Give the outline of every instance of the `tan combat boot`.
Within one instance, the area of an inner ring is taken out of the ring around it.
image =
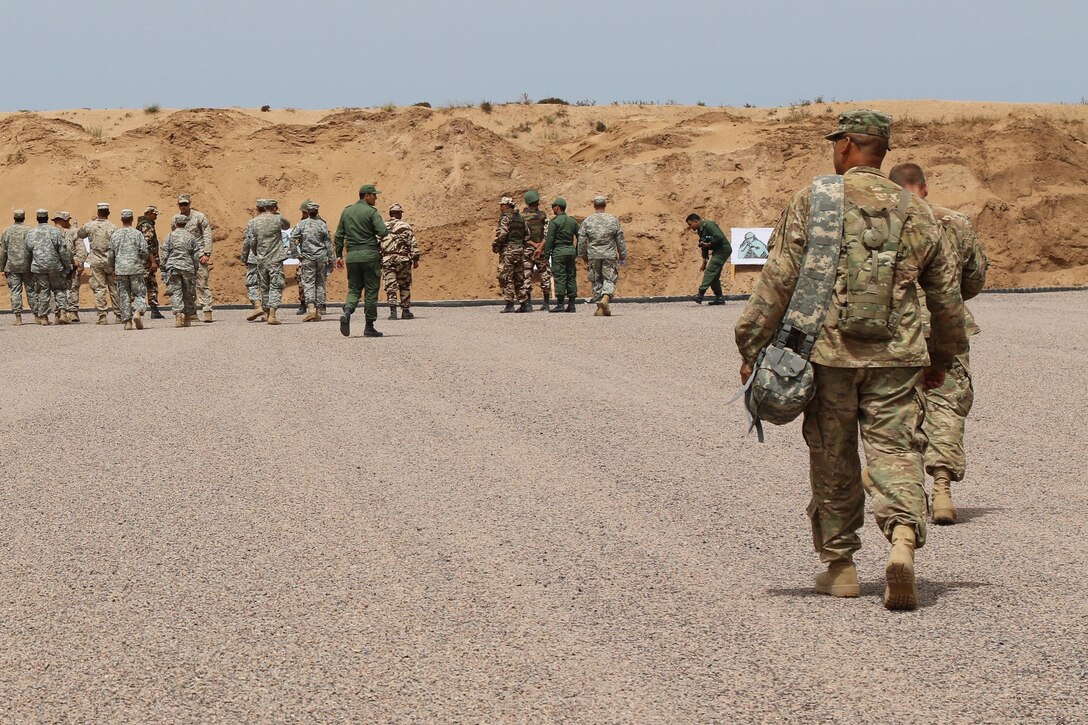
[[[316,306],[311,304],[307,306],[307,312],[304,318],[303,317],[303,322],[317,321],[319,318],[316,308]]]
[[[604,305],[604,298],[602,297],[598,302],[595,310],[593,316],[597,317],[601,316],[605,316],[603,311]]]
[[[247,315],[246,320],[249,321],[256,321],[264,315],[264,312],[261,301],[256,299],[253,303],[254,311]]]
[[[80,323],[78,312],[74,311],[69,312],[69,317],[70,323],[76,324]]]
[[[276,317],[276,308],[270,308],[268,312],[267,324],[272,325],[280,325],[281,323]]]
[[[904,525],[895,525],[892,536],[892,547],[886,567],[886,586],[883,605],[890,610],[914,610],[917,606],[917,597],[914,566],[914,553],[916,541],[914,528]]]
[[[851,561],[829,563],[827,571],[817,575],[815,589],[816,593],[829,595],[835,597],[844,597],[849,598],[858,597],[860,593],[860,587],[855,564]]]
[[[183,313],[177,312],[179,313],[175,313],[175,327],[178,328],[185,326],[185,317],[186,317]]]
[[[934,470],[932,509],[932,519],[934,523],[941,525],[948,525],[956,523],[957,513],[951,495],[951,478],[949,472],[943,468]]]
[[[107,312],[99,312],[98,315],[96,325],[104,325],[108,324],[107,316]]]
[[[56,324],[64,325],[68,325],[70,322],[69,312],[68,314],[67,311],[58,312],[56,318],[57,316]]]
[[[22,321],[22,315],[19,313],[14,313],[14,326],[22,326],[23,322]]]
[[[213,314],[210,310],[204,312],[203,322],[208,323],[213,322]]]
[[[127,331],[133,330],[133,324],[131,320],[129,320],[124,322],[124,326],[123,329]]]
[[[139,330],[143,330],[142,312],[134,312],[133,320],[135,325],[135,329]]]
[[[319,308],[315,308],[315,313],[314,321],[321,321],[322,319],[321,309]]]
[[[603,316],[611,316],[610,304],[612,295],[603,295],[599,305],[603,312]]]

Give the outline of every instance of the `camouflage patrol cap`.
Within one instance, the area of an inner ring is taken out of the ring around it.
[[[503,196],[500,200],[500,206],[508,206],[512,207],[515,206],[514,200],[508,196]]]
[[[376,185],[372,184],[365,184],[360,187],[359,191],[359,195],[362,196],[366,194],[373,194],[377,195],[381,193],[377,190]]]
[[[109,203],[103,202],[99,202],[97,205],[97,209],[100,211],[109,211],[110,207]]]
[[[527,204],[531,204],[538,203],[540,199],[540,195],[537,191],[533,190],[527,190],[524,195],[524,202]]]
[[[559,197],[552,202],[552,206],[556,206],[566,210],[567,204],[565,199]]]
[[[71,217],[70,213],[66,211],[58,211],[53,215],[52,220],[56,220],[69,221]]]
[[[174,225],[179,227],[184,226],[188,223],[189,219],[188,215],[178,214],[173,217],[172,222]]]
[[[307,212],[315,212],[319,211],[319,204],[311,201],[307,203],[307,208],[304,210]]]
[[[16,209],[14,210],[13,211],[13,216],[20,216],[25,217],[25,210],[23,209]]]
[[[389,213],[398,212],[403,212],[403,207],[398,203],[392,205],[389,209]]]
[[[156,206],[152,205],[148,205],[145,210],[144,214],[151,213],[157,214],[160,212],[159,211]]]
[[[260,210],[266,209],[268,205],[267,199],[262,198],[258,198],[255,203],[256,208]]]
[[[828,140],[836,140],[843,135],[852,133],[878,136],[889,139],[892,122],[892,118],[888,115],[874,110],[859,109],[845,112],[840,115],[838,128],[824,137]]]
[[[178,196],[178,204],[191,204],[191,196],[188,194],[182,194]]]
[[[274,199],[265,199],[266,207],[278,207],[278,201]]]
[[[134,216],[132,209],[123,209],[121,212],[121,219],[132,219]]]
[[[607,198],[602,195],[597,195],[592,199],[592,203],[596,206],[603,206],[607,204]]]
[[[48,211],[42,208],[36,209],[36,217],[40,219],[48,219]]]

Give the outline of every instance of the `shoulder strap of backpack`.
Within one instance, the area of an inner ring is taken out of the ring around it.
[[[811,206],[807,230],[807,242],[796,286],[775,341],[780,347],[789,347],[807,360],[821,332],[833,291],[841,250],[843,226],[845,187],[842,175],[828,175],[814,178],[811,192]]]

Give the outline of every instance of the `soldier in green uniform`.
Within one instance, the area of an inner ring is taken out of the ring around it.
[[[532,255],[531,261],[538,275],[543,301],[543,311],[549,311],[551,294],[552,278],[548,260],[543,253],[548,223],[547,214],[539,208],[540,194],[534,190],[529,190],[523,195],[526,206],[521,215],[528,229]]]
[[[687,227],[698,235],[700,251],[703,259],[701,269],[704,275],[697,294],[692,299],[698,304],[702,304],[707,288],[714,290],[715,298],[709,305],[721,305],[725,302],[720,278],[724,267],[728,261],[731,253],[731,246],[720,227],[715,221],[701,219],[699,215],[692,213],[686,219]]]
[[[363,294],[366,325],[363,336],[380,338],[382,334],[373,326],[377,316],[378,295],[381,282],[381,255],[379,239],[387,235],[389,231],[375,205],[379,192],[374,184],[367,184],[360,187],[359,194],[360,201],[345,208],[341,215],[335,235],[336,269],[347,267],[348,291],[343,314],[340,318],[341,335],[350,336],[350,320]]]
[[[577,241],[579,226],[578,222],[566,214],[567,203],[563,198],[557,198],[552,203],[553,219],[549,222],[544,251],[544,257],[550,260],[555,285],[556,305],[549,312],[575,312],[575,300],[577,296],[577,279],[576,275]],[[565,297],[567,301],[565,308],[562,304]]]

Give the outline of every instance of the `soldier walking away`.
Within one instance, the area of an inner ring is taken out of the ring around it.
[[[335,255],[330,234],[326,224],[319,216],[319,204],[308,201],[308,216],[300,221],[293,229],[291,235],[294,256],[301,261],[297,273],[302,285],[301,299],[306,299],[307,313],[303,322],[321,321],[321,312],[326,303],[326,281],[329,267]]]
[[[379,192],[374,184],[366,184],[359,188],[359,201],[343,210],[335,235],[336,269],[347,267],[348,292],[340,322],[340,333],[346,337],[350,335],[350,320],[363,294],[366,325],[363,336],[380,338],[382,334],[374,326],[377,314],[378,292],[381,280],[381,252],[379,240],[388,234],[388,229],[375,206]]]
[[[121,316],[125,330],[132,330],[135,322],[135,329],[143,329],[142,315],[147,306],[147,292],[145,288],[145,278],[149,253],[149,246],[145,234],[133,227],[134,214],[132,210],[124,209],[121,213],[122,228],[114,232],[110,241],[110,256],[114,267],[119,297]]]
[[[553,218],[548,226],[544,254],[550,261],[555,286],[556,304],[549,312],[565,312],[574,313],[577,294],[576,260],[577,256],[578,222],[566,214],[567,202],[562,198],[557,198],[552,202]],[[567,301],[565,308],[562,304],[565,297]]]
[[[539,208],[540,194],[534,190],[529,190],[524,195],[524,200],[527,205],[521,213],[528,229],[531,256],[534,272],[538,275],[543,301],[543,311],[550,311],[550,302],[552,286],[552,276],[548,259],[543,255],[548,223],[547,214]],[[532,284],[530,280],[530,305]]]
[[[273,211],[278,206],[274,200],[265,200],[266,209],[247,225],[241,257],[241,262],[246,263],[252,253],[257,261],[257,273],[262,314],[268,325],[281,325],[276,314],[281,303],[284,284],[283,261],[286,257],[286,251],[283,244],[282,225],[282,217]],[[246,319],[256,320],[256,311]]]
[[[185,215],[180,214],[173,216],[172,223],[173,229],[162,243],[160,250],[162,268],[165,272],[166,282],[171,298],[171,307],[175,317],[175,327],[189,327],[192,320],[196,318],[195,287],[195,275],[203,253],[202,244],[186,229],[190,219]]]
[[[68,211],[58,211],[53,216],[52,220],[54,224],[61,232],[65,239],[72,262],[72,270],[70,276],[68,295],[68,319],[70,323],[79,323],[79,295],[83,265],[87,258],[87,251],[84,242],[78,238],[78,225]]]
[[[820,178],[793,196],[772,236],[770,257],[734,331],[742,360],[740,379],[747,382],[762,350],[770,343],[793,349],[797,361],[808,353],[816,389],[804,413],[803,432],[809,450],[812,497],[808,508],[814,544],[827,570],[816,577],[816,592],[835,596],[858,597],[859,587],[853,555],[859,548],[864,516],[864,495],[858,447],[859,427],[874,490],[873,503],[877,525],[892,544],[886,567],[885,608],[914,609],[917,605],[914,554],[927,540],[923,458],[919,437],[925,406],[920,389],[939,387],[956,357],[966,351],[964,308],[952,255],[929,206],[885,177],[880,168],[889,147],[891,119],[882,113],[862,110],[841,114],[838,128],[826,137],[832,144],[836,176]],[[813,264],[813,273],[820,272],[826,248],[838,256],[835,277],[824,284],[832,308],[822,315],[808,280],[797,286],[803,263]],[[914,283],[923,288],[934,328],[927,346],[922,334]],[[792,326],[780,326],[789,307],[791,319],[812,318],[819,324],[815,335],[795,335]],[[837,212],[829,201],[843,198]],[[806,292],[791,302],[797,288]]]
[[[519,313],[532,312],[529,299],[532,265],[531,254],[526,245],[528,238],[528,230],[511,197],[503,196],[500,201],[500,217],[498,221],[492,245],[492,250],[500,255],[500,281],[503,286],[503,295],[506,303],[502,313],[518,312]]]
[[[197,302],[203,309],[203,321],[210,324],[213,320],[213,301],[210,286],[210,264],[213,248],[213,235],[211,227],[205,213],[191,208],[191,194],[181,194],[178,198],[179,213],[189,219],[186,228],[201,243],[201,253],[200,262],[195,272],[196,295]]]
[[[150,309],[150,319],[164,319],[158,308],[158,275],[160,268],[160,257],[159,240],[157,236],[156,223],[158,216],[157,207],[152,205],[146,208],[144,214],[137,219],[136,227],[144,236],[148,245],[148,256],[146,262],[145,284],[147,309]]]
[[[34,308],[35,322],[40,325],[50,325],[49,314],[53,305],[57,311],[57,324],[69,324],[67,294],[70,284],[71,260],[65,238],[58,228],[49,225],[48,211],[40,208],[36,213],[37,226],[28,230],[24,240],[35,292]]]
[[[942,386],[926,391],[925,437],[927,441],[925,460],[926,472],[933,478],[931,515],[933,522],[942,525],[956,523],[957,515],[951,492],[951,483],[963,480],[966,470],[966,461],[963,444],[965,421],[973,405],[974,394],[969,352],[958,355]],[[962,296],[965,301],[974,297],[984,289],[988,258],[969,220],[965,215],[946,208],[929,204],[955,255],[955,266]],[[891,180],[920,197],[928,200],[928,187],[923,170],[915,163],[904,163],[893,168],[888,176]],[[981,331],[970,311],[965,307],[966,334],[970,338]],[[922,298],[920,304],[925,332],[929,334],[929,313]]]
[[[111,306],[115,315],[119,320],[118,295],[113,268],[108,259],[110,237],[117,228],[109,219],[110,213],[109,203],[102,202],[97,205],[97,217],[80,228],[77,235],[78,239],[89,239],[90,250],[87,260],[90,266],[89,282],[94,293],[97,316],[96,324],[103,325],[107,324],[107,314]],[[107,292],[109,297],[107,306]]]
[[[620,264],[626,262],[627,250],[622,229],[619,220],[613,215],[606,212],[607,199],[603,196],[596,196],[593,200],[594,212],[583,221],[578,233],[578,256],[584,260],[592,290],[592,300],[598,304],[594,316],[611,316],[610,303],[615,294],[618,280]]]
[[[413,319],[415,315],[410,311],[413,270],[419,266],[420,252],[412,227],[403,218],[403,208],[397,203],[389,208],[390,219],[386,223],[389,234],[381,240],[382,254],[382,274],[390,311],[390,320],[397,320],[398,300],[404,319]]]
[[[29,230],[25,223],[25,210],[15,209],[13,215],[13,224],[4,230],[0,238],[0,268],[3,272],[10,290],[11,308],[14,315],[14,326],[22,325],[23,298],[25,293],[27,306],[34,315],[35,308],[33,285],[30,275],[30,262],[25,245],[25,238]]]
[[[692,299],[698,304],[702,304],[707,289],[712,289],[715,295],[715,299],[708,304],[713,305],[723,305],[725,302],[720,278],[725,265],[728,261],[731,253],[731,246],[720,227],[715,221],[701,219],[698,214],[692,213],[686,219],[687,227],[699,236],[699,246],[703,261],[700,269],[705,273],[697,293]]]
[[[246,317],[247,321],[256,321],[264,316],[264,311],[261,302],[259,279],[257,269],[257,259],[253,248],[249,248],[247,257],[242,260],[246,266],[245,284],[248,298],[253,307],[253,311]],[[267,205],[267,199],[256,199],[255,205],[258,216],[266,211]],[[247,223],[243,238],[243,249],[245,249],[245,240],[250,237],[252,227],[256,216]]]
[[[306,315],[308,306],[307,299],[305,295],[305,287],[301,272],[302,270],[301,259],[292,252],[292,256],[296,258],[300,259],[300,264],[296,269],[296,286],[299,299],[299,305],[295,315]],[[309,206],[312,202],[308,199],[300,204],[299,210],[301,214],[300,222],[309,219]]]

